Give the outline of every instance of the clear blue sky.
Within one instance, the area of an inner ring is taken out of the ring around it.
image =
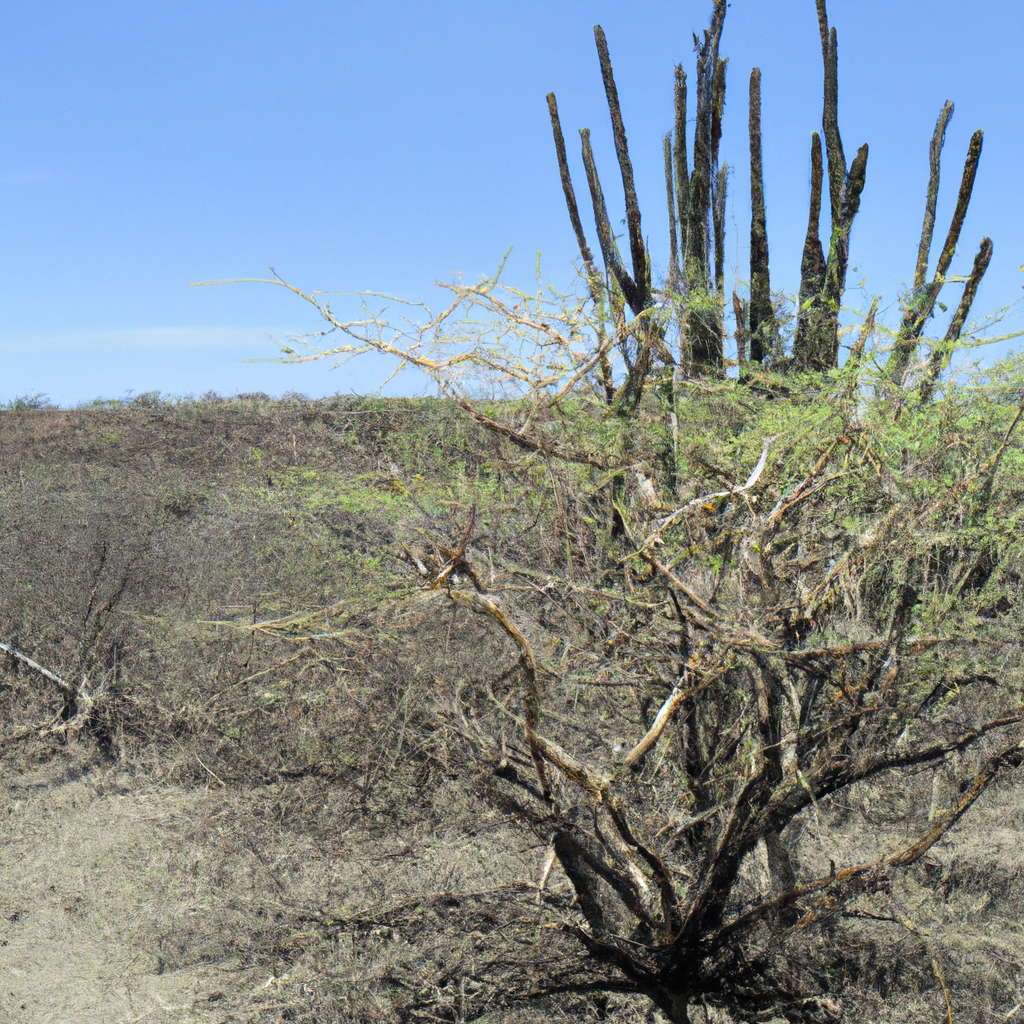
[[[276,354],[275,340],[317,326],[298,301],[279,290],[250,285],[190,290],[193,280],[264,275],[269,265],[303,288],[383,291],[428,300],[433,279],[492,271],[505,248],[515,246],[508,276],[528,284],[538,249],[550,278],[565,283],[576,252],[558,181],[545,104],[545,93],[556,91],[581,193],[583,182],[574,129],[591,126],[608,196],[620,197],[592,30],[596,22],[606,29],[619,85],[648,238],[662,267],[667,258],[660,139],[670,125],[673,64],[693,65],[691,32],[707,25],[710,0],[509,0],[496,2],[177,0],[173,3],[9,0],[0,9],[0,400],[43,391],[62,404],[151,390],[175,393],[300,390],[310,394],[372,390],[383,376],[381,365],[287,367],[242,361]],[[872,145],[863,205],[853,233],[851,279],[893,303],[913,270],[927,171],[927,143],[944,99],[957,103],[947,140],[938,231],[945,232],[971,130],[987,130],[977,187],[954,270],[967,270],[983,234],[994,238],[995,254],[976,312],[1017,300],[1024,277],[1024,8],[1009,0],[911,2],[830,0],[840,45],[841,126],[848,156],[865,140]],[[746,90],[750,67],[761,66],[769,233],[775,287],[795,288],[806,217],[809,133],[820,126],[821,62],[813,0],[733,0],[721,50],[731,58],[723,155],[735,168],[729,231],[743,278],[747,234]]]

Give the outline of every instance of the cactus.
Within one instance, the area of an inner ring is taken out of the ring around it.
[[[686,75],[681,65],[675,67],[674,108],[674,130],[673,167],[675,178],[676,206],[678,211],[679,237],[679,269],[683,266],[687,247],[688,229],[687,211],[689,210],[689,177],[686,138],[687,85]]]
[[[981,281],[992,258],[993,246],[991,239],[984,237],[981,243],[958,306],[943,338],[934,348],[925,366],[919,391],[922,401],[927,401],[931,398],[939,374],[947,367],[953,351],[965,324]]]
[[[821,137],[812,134],[812,188],[809,221],[801,268],[798,321],[793,350],[794,363],[801,368],[825,370],[838,366],[839,315],[849,261],[849,240],[865,181],[868,146],[862,144],[848,172],[838,120],[838,40],[835,28],[829,26],[825,0],[816,0],[824,70],[824,90],[822,132],[828,175],[831,227],[827,258],[822,249],[818,232],[823,171]]]
[[[749,325],[749,359],[760,363],[766,354],[778,348],[778,330],[771,295],[762,158],[760,69],[756,68],[751,71],[749,91],[749,113],[751,204]]]
[[[926,283],[927,270],[933,233],[940,174],[940,157],[948,124],[953,112],[953,103],[947,100],[940,113],[930,146],[930,172],[924,218],[912,293],[904,303],[904,315],[886,368],[889,379],[898,384],[904,383],[925,326],[933,312],[954,255],[972,194],[983,143],[983,131],[975,131],[969,143],[957,201],[951,223],[931,281]],[[937,351],[926,372],[926,382],[931,375],[931,384],[922,385],[922,394],[930,394],[938,365],[946,362],[959,335],[991,256],[991,240],[984,239],[963,296],[967,303],[954,337],[947,336],[939,346],[940,350],[950,349],[946,356]],[[959,308],[950,327],[951,331],[957,323]],[[987,242],[988,257],[984,257]]]
[[[554,93],[548,100],[562,186],[592,299],[615,334],[615,344],[626,368],[625,381],[615,388],[607,359],[602,364],[602,383],[610,403],[626,416],[635,412],[657,361],[687,373],[718,375],[724,371],[725,239],[728,165],[719,161],[728,59],[719,55],[727,0],[713,0],[710,27],[693,39],[696,52],[696,103],[691,161],[686,138],[688,78],[680,64],[674,70],[674,128],[662,139],[670,258],[663,292],[654,289],[623,119],[607,41],[600,25],[594,31],[625,201],[630,267],[622,259],[611,226],[587,128],[581,131],[582,151],[603,267],[598,265],[588,245],[573,190]],[[749,88],[749,132],[751,199],[749,301],[732,296],[738,363],[774,361],[777,367],[826,371],[839,366],[840,312],[848,271],[850,237],[866,180],[868,145],[862,145],[848,168],[838,121],[838,36],[828,19],[826,0],[815,0],[823,62],[822,127],[811,135],[811,190],[791,360],[777,360],[784,347],[772,298],[762,149],[760,69],[752,69]],[[940,114],[930,146],[930,176],[913,286],[887,367],[890,379],[902,385],[948,272],[971,197],[982,144],[981,131],[972,136],[955,212],[932,279],[926,280],[936,214],[941,152],[953,105],[947,101]],[[991,256],[991,242],[985,238],[946,336],[932,351],[919,385],[921,396],[930,395],[958,340]],[[827,174],[830,224],[827,248],[821,243],[820,216]],[[674,321],[679,331],[677,351],[669,352],[666,330]],[[641,316],[659,305],[670,315]]]

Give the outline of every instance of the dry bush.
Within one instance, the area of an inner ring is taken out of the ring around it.
[[[672,527],[688,546],[670,569],[729,626],[690,625],[689,673],[726,689],[663,732],[643,772],[624,771],[621,761],[672,690],[681,626],[667,583],[640,560],[618,560],[668,514],[649,503],[638,472],[616,493],[596,467],[529,457],[438,404],[267,405],[6,414],[14,444],[3,477],[5,579],[0,604],[12,643],[68,679],[84,671],[105,689],[78,737],[29,735],[2,747],[7,776],[95,745],[99,760],[147,780],[209,791],[168,869],[184,890],[211,902],[208,919],[172,910],[147,939],[168,965],[240,964],[289,980],[236,1003],[302,1019],[488,1019],[504,1015],[641,1018],[644,1002],[580,940],[582,879],[556,864],[542,886],[553,828],[611,843],[601,804],[570,780],[555,782],[560,753],[546,760],[558,812],[545,811],[528,744],[523,645],[481,601],[495,599],[535,653],[539,686],[535,732],[593,772],[614,776],[639,842],[693,874],[702,862],[672,835],[693,815],[677,766],[689,723],[721,706],[745,725],[735,760],[719,759],[714,786],[735,787],[761,739],[750,688],[756,652],[736,640],[744,628],[766,638],[774,604],[754,600],[740,537],[762,502],[778,501],[836,437],[843,408],[701,385],[682,414],[675,500],[694,509]],[[965,503],[993,456],[976,424],[1005,432],[1014,411],[993,388],[907,422],[884,411],[834,446],[839,477],[799,506],[793,538],[773,543],[783,585],[800,595],[904,497],[913,503],[826,605],[830,646],[870,641],[871,615],[891,616],[894,572],[919,573],[932,589],[899,640],[902,687],[893,698],[920,703],[910,738],[875,731],[863,748],[892,751],[963,733],[1012,706],[1018,657],[1013,612],[1021,596],[1010,538],[1019,506],[1017,435],[1010,435],[987,503],[935,517],[952,489]],[[913,1006],[942,1007],[937,962],[961,1016],[966,1006],[1013,1007],[1020,967],[1012,924],[1021,904],[1014,848],[1021,824],[1014,784],[994,782],[976,808],[909,867],[855,892],[827,885],[773,906],[816,916],[795,930],[778,932],[765,915],[751,932],[751,968],[727,960],[733,978],[752,968],[800,998],[822,996],[862,1019],[909,1020]],[[991,750],[982,740],[916,766],[894,767],[803,806],[780,835],[797,879],[815,880],[905,846],[956,798]],[[63,696],[39,674],[10,661],[0,693],[13,732],[60,716]],[[664,436],[656,416],[604,435],[608,449],[664,490]],[[780,893],[764,849],[750,843],[723,909],[740,916]],[[744,482],[767,436],[795,436],[800,440],[764,468],[751,496],[690,500]],[[830,655],[847,682],[873,670],[871,647]],[[728,1009],[721,988],[703,995],[713,1016]],[[942,634],[943,645],[914,647],[925,628]],[[802,689],[815,675],[800,661],[790,679]]]

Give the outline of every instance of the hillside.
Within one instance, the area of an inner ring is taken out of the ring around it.
[[[583,950],[553,923],[572,909],[573,887],[556,866],[543,888],[548,845],[502,810],[458,729],[483,717],[498,685],[517,669],[516,645],[448,591],[423,587],[440,535],[470,538],[477,572],[512,573],[528,594],[581,555],[565,541],[601,512],[596,498],[440,401],[240,397],[165,404],[145,399],[120,407],[0,412],[0,639],[78,688],[74,702],[24,662],[5,655],[0,678],[0,1021],[650,1020],[648,1007],[634,996],[545,991],[534,979],[538,963],[576,977],[589,970]],[[1024,999],[1021,942],[1024,805],[1013,773],[994,783],[966,817],[867,911],[851,915],[830,933],[849,946],[843,1019],[883,1022],[943,1018],[948,983],[958,1021],[987,1020]],[[809,807],[785,838],[793,858],[811,878],[891,844],[958,785],[955,763],[944,776],[898,770]],[[590,664],[578,662],[551,719],[575,725],[577,755],[611,767],[619,754],[610,741],[633,726],[638,712],[612,671],[601,688],[580,688]],[[752,857],[743,876],[756,888],[761,867]]]
[[[474,854],[477,814],[431,740],[430,676],[411,678],[403,648],[365,616],[404,591],[410,581],[394,550],[395,527],[418,512],[396,494],[395,471],[422,480],[431,500],[473,478],[483,456],[447,412],[428,403],[266,403],[258,399],[108,412],[25,411],[4,414],[2,638],[68,678],[84,669],[105,688],[88,727],[75,735],[24,736],[25,729],[51,719],[60,694],[54,685],[11,659],[2,686],[4,821],[2,860],[4,992],[0,994],[0,1018],[15,1020],[121,1020],[151,1012],[156,1019],[325,1019],[349,1006],[360,1016],[376,1007],[373,983],[390,957],[389,943],[373,932],[373,912],[391,904],[525,870],[515,856],[500,864]],[[291,616],[295,621],[275,633],[252,625]],[[342,968],[321,977],[325,958]]]

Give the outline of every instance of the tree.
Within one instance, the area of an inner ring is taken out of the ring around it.
[[[685,156],[686,75],[676,70],[676,137],[665,141],[671,260],[664,290],[654,289],[606,39],[595,31],[625,197],[632,273],[617,250],[586,130],[581,142],[603,270],[588,245],[575,197],[555,98],[548,100],[563,190],[582,259],[583,296],[526,293],[489,278],[472,287],[453,283],[451,305],[410,329],[368,305],[360,321],[343,321],[318,297],[276,280],[315,306],[345,344],[291,361],[377,350],[421,368],[477,421],[543,468],[560,512],[544,570],[489,549],[472,510],[456,535],[424,519],[434,559],[407,552],[426,592],[485,617],[505,639],[512,658],[487,678],[461,679],[446,716],[479,774],[482,792],[546,846],[574,891],[570,904],[539,887],[543,919],[581,954],[524,971],[522,993],[533,997],[568,991],[630,992],[646,997],[672,1021],[686,1022],[694,1005],[717,1006],[744,1021],[772,1011],[794,1020],[837,1018],[854,944],[869,942],[859,920],[906,921],[897,882],[961,819],[997,777],[1024,762],[1018,632],[1006,614],[1021,600],[1022,567],[1011,543],[1020,517],[1019,366],[1011,363],[981,389],[938,384],[992,253],[986,238],[945,337],[920,368],[912,362],[962,227],[981,144],[975,134],[954,220],[932,284],[925,284],[938,185],[938,158],[952,105],[944,107],[931,149],[931,177],[914,290],[883,374],[873,305],[840,371],[841,315],[850,231],[865,183],[866,145],[847,169],[837,122],[837,36],[817,0],[825,73],[824,134],[832,228],[826,256],[817,233],[824,173],[821,139],[813,135],[811,212],[790,361],[779,361],[782,328],[772,305],[760,153],[760,75],[749,81],[753,199],[750,303],[734,298],[738,330],[759,376],[724,381],[721,241],[726,179],[718,157],[726,62],[718,55],[726,5],[718,0],[699,47],[693,169]],[[900,832],[884,836],[866,859],[846,855],[837,807],[885,785],[928,794]],[[812,855],[798,838],[810,820],[835,840],[829,855]],[[773,359],[781,369],[809,371],[795,388],[768,373]],[[939,769],[955,773],[959,784],[943,795]]]
[[[1001,770],[1020,766],[1024,753],[1019,681],[996,666],[1018,637],[987,604],[1019,599],[1003,589],[1017,571],[999,539],[985,533],[1009,511],[996,496],[995,474],[1020,415],[1014,414],[994,455],[960,449],[961,471],[936,453],[935,420],[924,415],[905,433],[886,423],[881,408],[855,420],[849,407],[824,415],[799,442],[792,421],[739,477],[720,470],[728,485],[681,500],[671,510],[649,501],[639,481],[623,511],[631,539],[617,575],[610,565],[552,573],[535,599],[512,598],[523,579],[510,572],[499,587],[451,593],[491,617],[520,647],[522,684],[515,714],[505,697],[502,711],[522,728],[524,747],[510,751],[499,742],[501,718],[482,712],[483,681],[465,696],[459,727],[491,769],[490,793],[549,843],[575,890],[577,905],[560,922],[604,969],[604,987],[645,993],[672,1021],[685,1021],[691,1004],[719,1004],[743,1019],[768,1008],[796,1019],[834,1006],[825,978],[841,973],[849,952],[836,927],[842,916],[884,906],[895,874],[915,863],[969,808]],[[791,862],[792,837],[820,807],[884,774],[939,767],[955,752],[969,755],[949,803],[908,824],[908,837],[861,863],[845,862],[838,847],[829,866]],[[560,712],[583,676],[583,685],[620,687],[638,702],[595,700],[566,723]],[[605,748],[583,756],[592,732],[632,737],[617,756]],[[925,460],[900,467],[881,456],[898,438]],[[758,438],[776,416],[759,407],[751,414],[750,434]],[[762,850],[767,876],[752,884],[742,867]],[[590,965],[585,978],[552,979],[551,985],[594,985]],[[809,417],[816,401],[795,403],[789,415]],[[469,578],[480,563],[463,552]],[[553,633],[570,657],[553,655]]]

